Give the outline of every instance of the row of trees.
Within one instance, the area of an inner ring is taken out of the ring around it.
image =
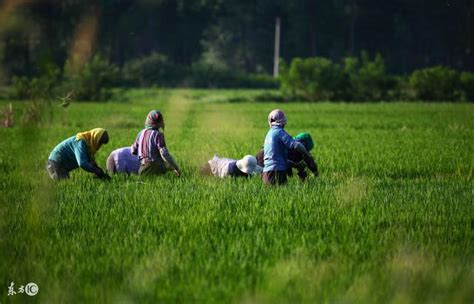
[[[398,101],[402,100],[445,101],[474,101],[474,73],[468,72],[461,72],[441,66],[432,67],[416,70],[407,76],[398,76],[387,73],[382,55],[378,55],[372,59],[363,51],[359,57],[345,57],[341,63],[336,63],[327,58],[317,57],[303,59],[299,58],[292,59],[290,66],[283,63],[280,76],[281,90],[286,99],[290,99],[314,101],[328,100],[345,101]]]
[[[443,65],[462,70],[474,70],[474,21],[474,2],[470,0],[398,0],[388,1],[366,0],[298,0],[294,1],[272,0],[202,0],[198,1],[168,0],[153,1],[147,0],[30,0],[26,1],[5,1],[0,4],[0,80],[8,84],[14,76],[36,76],[43,73],[51,63],[62,68],[69,59],[75,69],[79,69],[97,53],[121,68],[131,61],[146,57],[156,52],[165,56],[172,65],[187,66],[206,65],[223,70],[246,73],[272,73],[272,63],[275,17],[280,16],[282,21],[281,55],[287,62],[296,57],[324,57],[336,62],[347,56],[355,56],[365,49],[370,54],[380,53],[386,60],[386,67],[391,73],[404,74],[426,66]]]
[[[63,68],[51,63],[43,68],[43,73],[34,77],[20,76],[13,76],[11,90],[3,97],[17,99],[27,99],[48,98],[52,96],[61,96],[69,92],[74,92],[74,99],[81,101],[104,101],[112,97],[112,88],[120,87],[124,88],[131,87],[186,87],[209,88],[278,88],[279,81],[266,74],[254,74],[239,72],[204,64],[183,65],[171,63],[165,55],[154,53],[148,56],[129,61],[121,67],[106,60],[103,56],[95,55],[78,69],[73,60],[67,60]]]
[[[13,78],[12,92],[8,98],[21,99],[32,99],[63,95],[73,91],[75,100],[106,100],[111,97],[112,87],[184,86],[199,87],[209,87],[280,88],[280,96],[271,96],[271,99],[321,101],[386,101],[413,100],[436,101],[474,101],[474,73],[457,71],[449,68],[438,66],[416,70],[406,77],[387,73],[383,57],[379,54],[372,58],[364,51],[357,57],[346,57],[339,63],[323,57],[295,58],[287,65],[284,60],[281,61],[279,78],[275,79],[267,75],[256,75],[231,72],[227,70],[200,64],[188,66],[171,64],[164,55],[156,53],[146,57],[128,62],[121,68],[97,55],[80,69],[76,70],[72,61],[67,61],[63,69],[50,64],[43,75],[30,79],[24,76]]]

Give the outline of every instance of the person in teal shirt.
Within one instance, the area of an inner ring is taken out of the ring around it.
[[[107,144],[109,140],[107,131],[101,128],[96,128],[89,131],[79,133],[66,139],[57,145],[50,154],[47,163],[47,170],[51,178],[55,180],[65,179],[69,178],[69,172],[79,167],[88,172],[92,173],[99,178],[107,178],[108,176],[96,163],[94,158],[95,154],[103,144]]]

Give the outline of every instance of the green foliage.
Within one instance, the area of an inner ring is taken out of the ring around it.
[[[18,127],[0,130],[0,281],[5,283],[0,295],[1,303],[26,302],[30,299],[45,303],[335,303],[469,303],[473,298],[472,200],[474,132],[473,107],[469,104],[384,103],[376,104],[319,103],[315,104],[296,102],[291,104],[222,102],[227,97],[251,98],[252,92],[241,90],[141,90],[128,91],[130,103],[114,102],[107,104],[71,104],[66,113],[62,107],[54,107],[54,121],[46,127]],[[52,182],[45,171],[45,160],[56,144],[79,131],[101,126],[109,131],[111,141],[97,152],[96,160],[103,168],[110,152],[119,147],[130,146],[151,107],[160,109],[166,118],[166,145],[184,171],[180,179],[171,174],[145,180],[136,176],[116,175],[107,183],[95,180],[85,171],[76,168],[68,181]],[[287,131],[292,135],[308,130],[318,144],[313,153],[320,168],[320,177],[311,177],[303,184],[294,176],[286,187],[263,187],[259,178],[221,180],[197,175],[198,167],[215,154],[236,158],[259,151],[268,128],[266,115],[274,107],[281,107],[288,116]],[[18,286],[31,281],[39,284],[40,292],[35,298],[24,295],[7,296],[7,285],[12,281]],[[14,109],[20,112],[26,103],[14,101]]]
[[[415,94],[409,80],[409,76],[403,75],[399,75],[395,76],[391,75],[390,78],[394,84],[393,88],[387,92],[387,100],[392,101],[421,101],[415,99]]]
[[[12,83],[11,98],[14,99],[24,100],[30,98],[31,92],[30,94],[31,89],[30,80],[25,76],[14,76],[12,79]]]
[[[235,88],[239,87],[246,88],[274,88],[278,86],[277,81],[266,75],[250,74],[232,70],[225,67],[203,61],[196,62],[190,66],[186,66],[175,64],[168,60],[166,56],[158,53],[154,53],[149,56],[127,62],[122,69],[123,82],[127,85],[146,87],[155,86],[173,87],[178,86],[187,86],[199,88]]]
[[[0,100],[9,100],[13,94],[12,93],[12,87],[10,86],[0,86]]]
[[[183,77],[183,67],[171,63],[171,62],[166,56],[156,52],[154,52],[148,56],[132,60],[125,64],[122,70],[123,80],[127,85],[144,87],[157,86],[174,86],[178,84]]]
[[[293,59],[289,67],[282,59],[280,66],[281,91],[291,99],[301,98],[312,101],[328,100],[363,101],[392,101],[396,100],[451,101],[474,100],[474,74],[466,72],[460,74],[455,70],[439,66],[415,71],[408,77],[390,75],[386,71],[384,61],[381,55],[376,55],[372,61],[366,52],[362,52],[359,58],[351,57],[346,57],[342,68],[327,58],[308,58],[304,59],[298,58]]]
[[[278,81],[268,75],[260,74],[249,74],[233,70],[226,68],[200,62],[195,64],[192,66],[184,83],[192,87],[203,88],[274,88],[278,87]]]
[[[24,76],[19,77],[15,76],[12,79],[12,87],[11,98],[23,100],[27,99],[42,100],[49,100],[56,92],[60,83],[62,78],[60,69],[52,64],[46,65],[43,71],[39,76],[29,79]]]
[[[75,94],[75,98],[79,101],[104,101],[109,99],[112,95],[109,89],[118,83],[120,75],[119,68],[115,65],[106,60],[99,55],[94,55],[92,59],[77,70],[76,68],[71,62],[67,61],[64,68],[65,80],[63,86],[66,91],[74,90]]]
[[[378,53],[372,61],[366,52],[362,52],[360,58],[348,57],[344,59],[344,71],[349,79],[349,86],[346,91],[347,100],[362,101],[376,101],[387,100],[390,96],[389,92],[394,90],[396,83],[393,77],[390,76],[386,73],[384,61],[381,55]]]
[[[340,99],[343,95],[343,89],[347,80],[340,66],[325,58],[314,57],[305,59],[299,58],[293,59],[289,68],[283,63],[281,69],[281,79],[282,89],[286,94],[302,96],[307,100],[315,101],[324,100],[335,100]]]
[[[395,79],[386,73],[383,58],[379,54],[371,61],[367,53],[363,52],[359,58],[349,57],[345,58],[343,67],[325,58],[308,58],[304,59],[298,58],[293,59],[289,68],[282,61],[281,70],[281,80],[283,92],[292,95],[302,96],[306,99],[315,101],[320,100],[373,101],[385,100],[389,98],[390,94],[394,94],[396,83]]]
[[[158,51],[168,57],[172,63],[189,65],[203,56],[214,57],[220,65],[250,73],[270,72],[272,68],[271,56],[274,39],[275,16],[281,16],[281,53],[287,61],[294,57],[327,56],[338,62],[349,52],[358,52],[365,49],[371,54],[382,51],[391,72],[406,73],[429,62],[450,63],[472,71],[474,67],[472,57],[473,36],[470,32],[473,5],[473,1],[455,1],[457,5],[447,5],[445,1],[416,2],[408,1],[316,1],[312,0],[290,1],[270,1],[266,0],[244,1],[231,0],[225,1],[154,1],[150,0],[132,1],[105,0],[97,1],[65,0],[51,10],[51,1],[11,1],[17,5],[12,5],[3,20],[0,40],[0,79],[10,80],[13,75],[33,76],[38,62],[46,58],[53,61],[59,66],[64,66],[65,55],[71,51],[71,44],[76,38],[90,9],[106,13],[98,15],[97,39],[94,44],[95,49],[108,55],[118,65],[143,55]],[[420,45],[429,45],[419,57]],[[443,18],[426,17],[427,9],[431,16],[443,16]],[[431,43],[435,37],[438,43]]]
[[[461,87],[462,89],[463,95],[463,99],[467,101],[474,102],[474,73],[466,72],[462,72],[460,76]]]
[[[431,101],[454,101],[459,99],[459,88],[460,90],[459,76],[458,72],[449,68],[438,66],[414,71],[410,77],[410,83],[414,91],[416,99]]]
[[[55,97],[65,95],[65,92],[74,91],[74,98],[80,101],[85,100],[90,100],[101,101],[109,99],[112,95],[109,88],[117,84],[120,76],[118,67],[105,60],[100,56],[96,55],[79,70],[75,70],[70,62],[66,62],[64,69],[64,73],[57,67],[53,65],[47,65],[39,76],[30,79],[24,76],[12,78],[12,83],[11,98],[16,99],[50,100]]]

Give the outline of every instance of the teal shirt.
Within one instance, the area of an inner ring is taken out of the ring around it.
[[[69,171],[80,167],[88,172],[95,173],[96,169],[89,163],[91,159],[88,152],[86,143],[83,139],[79,140],[76,140],[76,136],[72,136],[59,143],[53,150],[49,156],[49,160],[52,160],[58,163],[59,166]]]

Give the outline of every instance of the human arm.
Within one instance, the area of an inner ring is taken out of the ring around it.
[[[139,140],[141,132],[139,132],[134,142],[131,147],[131,153],[134,155],[138,155],[138,152]]]
[[[297,169],[297,173],[301,180],[303,180],[309,175],[305,171],[307,167],[316,177],[318,174],[318,170],[317,165],[313,157],[309,153],[306,155],[294,149],[288,152],[288,162],[292,168]]]
[[[303,181],[304,181],[308,175],[308,174],[305,170],[307,166],[308,168],[314,175],[314,176],[318,176],[318,169],[317,164],[313,157],[309,154],[307,155],[302,155],[303,160],[302,160],[298,163],[292,163],[292,166],[298,170],[297,174],[302,182]]]
[[[256,157],[257,161],[257,165],[261,167],[264,167],[264,149],[262,149],[257,153]]]
[[[166,147],[159,149],[159,151],[161,156],[170,166],[174,171],[177,176],[181,176],[181,172],[172,155],[171,155]]]
[[[162,158],[174,171],[177,176],[181,176],[181,172],[176,162],[173,157],[169,152],[166,145],[165,141],[164,134],[160,133],[157,137],[156,140],[156,144],[160,154]]]
[[[279,133],[279,137],[282,143],[289,149],[294,149],[307,156],[310,156],[303,144],[296,140],[288,134],[285,130],[281,129]]]
[[[78,166],[86,171],[87,171],[94,174],[99,177],[101,177],[105,175],[104,171],[99,167],[97,165],[95,161],[89,154],[88,149],[87,151],[87,146],[84,140],[80,140],[75,143],[74,152],[75,156]]]
[[[317,164],[314,158],[309,154],[303,156],[304,161],[311,172],[316,176],[318,176],[319,173]]]

